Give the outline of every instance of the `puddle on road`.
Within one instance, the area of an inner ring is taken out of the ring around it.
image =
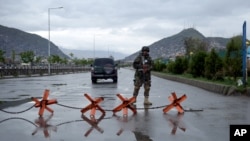
[[[31,101],[31,98],[22,99],[20,100],[15,100],[20,98],[8,98],[12,100],[10,101],[4,101],[1,103],[0,104],[0,109],[3,109],[9,107],[13,107],[26,103]],[[14,100],[16,101],[13,101]]]
[[[63,86],[68,84],[65,83],[57,83],[53,84],[50,85],[54,86]]]
[[[124,136],[130,136],[127,138],[132,138],[138,141],[153,141],[154,138],[150,136],[151,132],[150,129],[153,128],[152,125],[145,126],[144,124],[150,124],[145,122],[142,117],[146,115],[142,114],[138,114],[127,116],[119,116],[115,115],[106,117],[105,114],[100,115],[96,116],[88,116],[82,115],[81,118],[65,121],[58,123],[55,121],[60,121],[57,116],[56,119],[53,119],[54,114],[43,116],[31,120],[23,118],[17,117],[11,117],[0,121],[0,125],[5,122],[15,123],[21,126],[27,124],[31,124],[35,127],[30,128],[30,130],[24,130],[29,133],[28,135],[39,138],[41,137],[48,138],[54,137],[56,138],[60,136],[62,138],[66,136],[65,133],[66,132],[74,130],[74,136],[79,133],[80,138],[87,138],[91,139],[94,137],[98,139],[109,138],[117,138],[122,141],[125,139]],[[167,122],[161,122],[161,124],[165,124],[167,132],[169,127],[172,129],[170,134],[174,135],[180,132],[185,132],[186,130],[185,123],[182,122],[183,114],[175,114],[177,115],[169,114],[164,114],[163,116]],[[10,126],[7,130],[12,130],[20,132],[24,132],[19,129],[14,126]],[[9,123],[4,125],[10,125]],[[109,127],[112,125],[112,128]]]
[[[28,94],[21,94],[17,96],[22,97],[28,97],[29,96],[30,98],[30,95]]]
[[[92,88],[105,88],[103,89],[108,88],[117,88],[117,83],[115,83],[108,81],[98,81],[98,82],[94,84],[92,82]]]
[[[184,122],[183,123],[182,119],[184,115],[184,114],[177,113],[176,115],[166,114],[164,114],[164,116],[168,122],[169,122],[171,127],[172,127],[171,134],[174,135],[176,134],[177,129],[178,129],[184,132],[186,131],[186,126]]]

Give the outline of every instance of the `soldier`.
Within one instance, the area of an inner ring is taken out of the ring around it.
[[[135,69],[136,69],[134,77],[134,90],[133,95],[136,99],[137,98],[140,88],[144,83],[144,105],[152,105],[152,103],[148,100],[149,96],[149,93],[151,85],[151,71],[153,63],[151,58],[149,55],[149,47],[145,46],[143,48],[142,46],[141,52],[135,59],[133,63],[134,70]]]

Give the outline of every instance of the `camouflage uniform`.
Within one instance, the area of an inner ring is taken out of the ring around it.
[[[138,96],[139,91],[140,87],[144,84],[144,94],[145,98],[148,98],[151,85],[151,72],[150,72],[152,68],[153,64],[153,62],[150,56],[148,55],[143,55],[143,53],[140,53],[136,58],[133,63],[133,64],[134,69],[136,69],[134,77],[134,89],[133,96],[136,97]],[[144,103],[145,105],[145,102]]]

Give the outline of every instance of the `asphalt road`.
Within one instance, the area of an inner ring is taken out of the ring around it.
[[[150,93],[150,101],[154,104],[149,107],[144,107],[143,102],[143,89],[141,89],[136,104],[137,114],[133,114],[129,109],[127,116],[123,116],[123,112],[119,111],[114,116],[112,111],[115,107],[121,104],[121,100],[115,95],[119,93],[124,97],[131,98],[133,91],[133,71],[128,69],[119,69],[119,76],[117,84],[112,83],[112,80],[102,80],[95,84],[91,84],[90,73],[85,73],[61,75],[39,77],[7,79],[0,80],[0,101],[16,101],[1,104],[0,119],[0,133],[1,141],[5,141],[9,140],[16,141],[42,141],[46,140],[57,141],[93,140],[98,141],[160,141],[164,140],[179,141],[210,141],[214,140],[225,141],[229,141],[229,126],[232,124],[250,124],[250,98],[243,96],[225,96],[218,94],[209,92],[202,89],[152,76],[152,85]],[[52,104],[47,106],[55,111],[53,115],[46,110],[41,118],[38,114],[39,108],[32,107],[35,103],[29,99],[32,97],[41,98],[45,89],[50,90],[49,100],[56,99],[59,104]],[[178,114],[178,111],[174,108],[167,113],[163,113],[163,109],[171,102],[168,99],[172,92],[176,93],[178,98],[186,93],[187,99],[180,104],[186,110],[184,114]],[[84,95],[85,93],[94,98],[103,97],[104,101],[98,103],[101,108],[105,110],[105,116],[97,109],[95,117],[90,117],[89,110],[82,115],[81,110],[91,103]]]

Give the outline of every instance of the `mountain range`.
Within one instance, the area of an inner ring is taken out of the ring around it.
[[[175,35],[161,39],[149,45],[150,50],[150,54],[153,59],[160,58],[168,58],[172,56],[176,56],[178,54],[184,54],[186,50],[185,48],[184,41],[188,38],[193,37],[191,38],[196,38],[206,42],[210,48],[225,49],[226,45],[229,42],[230,38],[215,37],[206,37],[194,28],[189,28],[183,30]],[[37,56],[48,57],[48,40],[38,35],[25,32],[18,29],[12,28],[7,27],[0,25],[0,50],[5,51],[5,55],[7,58],[11,58],[12,51],[14,50],[16,54],[27,51],[33,51]],[[116,59],[127,61],[132,61],[139,54],[140,50],[128,56],[121,53],[116,52],[100,51],[96,50],[94,53],[93,50],[71,50],[63,48],[57,46],[52,42],[50,42],[51,48],[51,55],[57,55],[63,58],[69,58],[71,52],[73,55],[73,57],[82,58],[93,58],[93,56],[103,57],[107,57],[112,56]]]
[[[40,36],[35,34],[31,34],[20,30],[19,29],[11,28],[0,25],[0,49],[6,52],[5,53],[4,55],[8,58],[11,58],[12,51],[14,50],[15,52],[15,54],[19,54],[22,52],[28,51],[32,51],[34,52],[36,56],[47,57],[48,55],[48,40]],[[69,58],[69,56],[65,54],[52,42],[50,42],[50,54],[53,55],[57,55],[61,57],[62,58]]]
[[[125,54],[117,52],[113,52],[100,50],[92,51],[94,50],[82,50],[72,49],[68,49],[60,47],[61,50],[66,54],[70,56],[71,52],[73,54],[73,58],[75,58],[75,57],[79,59],[84,58],[94,58],[94,56],[97,57],[108,57],[113,56],[115,60],[118,60],[123,59],[127,56]]]
[[[148,46],[150,50],[150,54],[152,58],[152,59],[161,58],[168,58],[173,57],[179,54],[185,54],[186,50],[184,43],[184,41],[188,38],[195,38],[205,42],[208,44],[208,48],[225,49],[228,42],[229,42],[230,38],[214,37],[206,37],[194,28],[187,28],[189,29],[185,29],[178,33],[172,36],[164,38],[160,40],[155,42]],[[136,56],[140,53],[140,50],[136,52],[129,56],[125,57],[124,61],[130,61],[134,60]]]

